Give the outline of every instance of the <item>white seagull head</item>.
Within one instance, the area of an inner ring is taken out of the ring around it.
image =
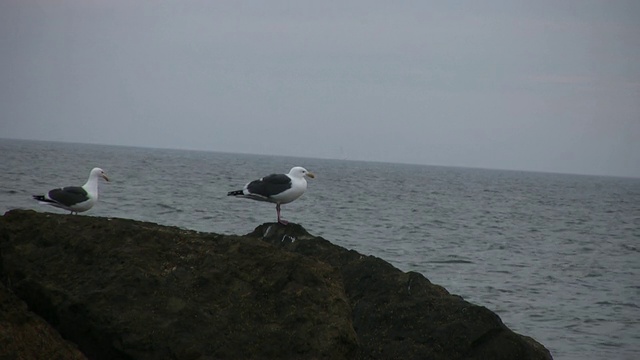
[[[291,169],[288,175],[291,177],[300,178],[308,177],[309,178],[315,178],[315,175],[304,168],[302,167],[296,166]]]
[[[96,178],[102,177],[105,181],[109,182],[109,180],[106,174],[103,169],[96,167],[91,170],[90,175],[91,178]]]

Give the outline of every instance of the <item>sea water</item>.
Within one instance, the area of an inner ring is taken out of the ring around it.
[[[246,182],[276,172],[287,172],[292,166],[303,166],[317,175],[301,198],[282,207],[282,217],[305,227],[311,234],[323,237],[340,246],[385,259],[403,271],[415,271],[473,303],[487,307],[498,314],[508,327],[543,343],[556,359],[636,359],[640,354],[640,179],[443,167],[367,162],[125,147],[0,139],[0,212],[16,208],[65,213],[60,209],[38,204],[30,195],[43,193],[54,187],[84,184],[92,167],[103,167],[112,182],[101,182],[99,204],[83,215],[128,218],[201,231],[228,234],[246,234],[262,223],[276,221],[275,205],[226,196],[228,191],[240,189]]]

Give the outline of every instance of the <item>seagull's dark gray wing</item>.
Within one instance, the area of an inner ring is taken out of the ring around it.
[[[266,197],[270,197],[276,195],[285,191],[291,187],[291,179],[285,174],[272,174],[261,179],[253,181],[247,185],[247,189],[250,193],[260,195]]]
[[[89,199],[87,192],[81,187],[72,186],[74,187],[67,187],[55,189],[49,191],[48,196],[53,200],[63,205],[67,206],[71,206],[85,201]]]

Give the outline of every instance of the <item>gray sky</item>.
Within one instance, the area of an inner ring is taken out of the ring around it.
[[[640,0],[423,1],[262,1],[0,0],[0,137],[314,157],[608,175],[640,176]]]

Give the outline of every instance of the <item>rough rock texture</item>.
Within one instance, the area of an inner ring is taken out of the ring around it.
[[[471,304],[430,282],[419,273],[404,273],[380,259],[344,249],[309,234],[299,225],[264,224],[246,236],[232,236],[202,233],[130,220],[37,213],[32,211],[12,210],[0,218],[0,277],[5,285],[23,301],[33,313],[27,312],[19,299],[5,301],[6,288],[0,291],[0,359],[12,358],[2,345],[13,329],[25,321],[10,315],[18,311],[33,321],[31,333],[39,330],[38,316],[45,320],[90,359],[533,359],[551,359],[549,352],[533,339],[516,334],[507,328],[495,314],[485,308]],[[25,332],[25,337],[36,344],[40,335]]]
[[[46,359],[57,360],[86,360],[85,356],[72,344],[64,340],[57,331],[41,318],[29,311],[26,304],[9,291],[4,285],[0,283],[0,359],[5,360],[13,359],[30,360]]]

